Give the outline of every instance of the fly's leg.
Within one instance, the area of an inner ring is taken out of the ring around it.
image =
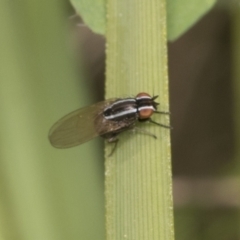
[[[114,132],[115,133],[108,133],[100,136],[106,139],[108,143],[114,143],[114,145],[109,155],[108,156],[108,157],[112,156],[112,155],[115,150],[117,146],[117,144],[119,140],[117,137],[118,133]]]
[[[112,156],[112,155],[115,150],[117,146],[117,144],[119,140],[116,136],[117,135],[113,135],[112,137],[107,139],[108,142],[110,143],[114,143],[114,145],[109,155],[108,156],[108,157]]]
[[[159,123],[158,123],[154,121],[150,118],[149,117],[148,121],[157,125],[165,128],[172,129],[172,127],[170,126]]]
[[[135,130],[139,132],[143,133],[152,137],[156,139],[157,139],[156,135],[153,134],[149,132],[144,129],[136,127],[135,126],[133,130]]]
[[[154,111],[154,113],[163,114],[170,115],[171,113],[170,112],[162,111]]]

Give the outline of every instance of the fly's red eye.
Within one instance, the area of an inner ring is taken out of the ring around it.
[[[150,118],[153,113],[155,109],[154,110],[152,98],[148,93],[142,92],[140,93],[138,93],[136,97],[138,107],[139,119],[146,119]]]
[[[138,93],[136,97],[137,98],[146,97],[150,97],[151,99],[151,97],[148,93],[142,92],[140,93]]]
[[[148,107],[142,107],[144,108],[140,108],[139,111],[139,118],[142,119],[146,119],[150,118],[153,113],[154,112],[152,108]]]

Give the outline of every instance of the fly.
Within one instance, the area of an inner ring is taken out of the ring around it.
[[[116,143],[112,151],[113,152],[117,144],[119,134],[124,131],[135,128],[138,130],[150,135],[156,138],[156,136],[145,131],[135,127],[136,121],[143,122],[147,121],[165,128],[172,128],[170,127],[156,122],[151,119],[152,113],[169,114],[168,112],[157,111],[157,106],[160,104],[154,101],[158,96],[151,97],[149,94],[141,92],[135,98],[109,99],[90,106],[79,109],[69,114],[62,118],[53,125],[49,132],[49,139],[52,145],[57,148],[67,148],[76,146],[86,142],[98,136],[105,138],[109,143]]]

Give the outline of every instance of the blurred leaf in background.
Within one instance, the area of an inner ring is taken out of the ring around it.
[[[53,149],[48,140],[48,130],[54,122],[67,113],[93,101],[87,87],[88,78],[82,73],[78,76],[70,46],[70,32],[68,28],[69,15],[67,1],[39,1],[25,0],[23,1],[0,1],[0,50],[1,54],[0,67],[0,107],[1,111],[0,124],[0,173],[1,190],[0,209],[1,235],[3,239],[29,240],[78,239],[104,239],[103,169],[102,153],[96,140],[70,150]]]
[[[107,0],[70,0],[76,11],[76,13],[80,15],[83,19],[85,24],[95,32],[100,34],[105,35],[106,29],[106,12]]]
[[[193,0],[195,1],[187,0],[176,1],[174,0],[167,0],[167,17],[168,39],[171,40],[175,40],[186,32],[212,8],[216,1],[217,0]]]
[[[169,58],[171,102],[172,124],[174,128],[172,132],[172,143],[174,186],[175,219],[176,235],[181,239],[219,239],[223,240],[230,239],[239,240],[239,226],[240,220],[239,216],[240,202],[239,167],[239,159],[236,155],[238,147],[238,126],[233,124],[239,121],[238,94],[233,94],[239,90],[239,76],[233,71],[233,65],[239,72],[239,55],[239,19],[233,19],[230,8],[234,8],[239,13],[239,4],[235,1],[225,1],[224,5],[219,3],[192,28],[176,41],[169,44]],[[237,36],[233,44],[233,35]],[[234,63],[232,56],[236,59]]]
[[[184,0],[179,1],[171,0],[167,0],[167,32],[169,40],[175,40],[183,34],[189,29],[202,17],[212,8],[216,1],[217,0],[196,0],[198,1]],[[77,14],[81,15],[84,21],[94,32],[102,34],[106,34],[106,12],[107,0],[70,0],[76,10]],[[159,29],[160,31],[160,24]]]

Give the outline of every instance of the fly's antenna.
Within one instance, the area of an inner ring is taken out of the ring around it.
[[[152,98],[153,101],[160,96],[158,95],[154,96]]]

